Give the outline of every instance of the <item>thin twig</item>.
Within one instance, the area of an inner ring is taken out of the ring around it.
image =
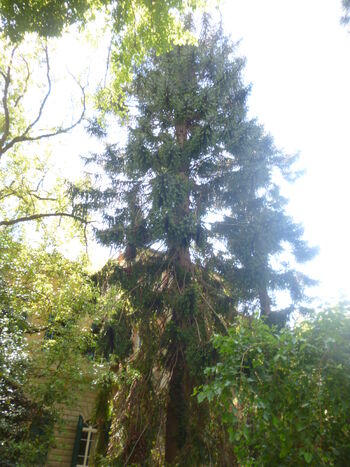
[[[113,36],[111,36],[110,45],[109,43],[107,58],[106,64],[106,68],[104,80],[104,87],[106,87],[108,73],[109,69],[110,59],[111,52],[113,41]]]
[[[27,74],[25,79],[25,83],[24,87],[23,92],[19,95],[14,104],[14,107],[17,107],[20,101],[24,96],[27,93],[29,80],[31,75],[29,65],[26,59],[22,56],[21,57],[24,62],[26,66]]]
[[[6,76],[3,72],[0,73],[4,76],[5,82],[5,86],[3,96],[3,104],[5,115],[4,133],[0,141],[0,157],[16,144],[21,142],[36,141],[46,138],[50,138],[62,134],[67,133],[81,123],[86,111],[86,101],[85,88],[78,81],[75,77],[71,75],[74,80],[81,89],[82,97],[82,111],[80,116],[74,123],[67,127],[62,127],[52,131],[31,137],[30,132],[39,121],[41,119],[44,108],[51,93],[52,86],[50,74],[50,66],[48,50],[47,46],[44,47],[46,67],[46,73],[48,88],[46,93],[41,103],[36,117],[26,128],[20,135],[16,136],[5,145],[6,140],[9,135],[10,119],[7,100],[8,100],[8,90],[10,83],[10,74],[12,63],[12,59]]]
[[[216,312],[212,306],[207,300],[205,296],[200,292],[201,297],[203,298],[207,305],[213,313],[218,319],[224,327],[227,332],[228,330],[226,324],[222,317]]]

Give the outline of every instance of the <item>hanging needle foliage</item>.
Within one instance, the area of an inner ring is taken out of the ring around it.
[[[108,301],[100,327],[99,344],[103,356],[109,360],[114,390],[110,435],[107,453],[109,461],[122,465],[198,465],[212,462],[216,465],[230,465],[233,453],[221,425],[221,421],[206,404],[199,405],[192,395],[194,387],[204,382],[203,370],[216,356],[210,339],[214,332],[224,334],[236,315],[243,309],[253,308],[260,299],[261,314],[275,315],[269,294],[277,289],[291,290],[294,298],[302,299],[306,278],[286,268],[283,272],[274,270],[269,261],[289,243],[297,262],[309,259],[313,253],[302,239],[302,229],[284,214],[284,202],[272,177],[272,171],[277,170],[285,177],[290,172],[293,160],[275,148],[271,139],[256,122],[247,118],[247,98],[250,90],[242,81],[243,59],[235,56],[235,47],[217,26],[212,26],[208,17],[204,17],[197,45],[181,45],[164,54],[154,54],[134,69],[134,79],[127,98],[136,102],[136,110],[129,123],[127,144],[120,149],[116,143],[107,145],[105,151],[91,156],[91,161],[105,170],[104,186],[75,194],[84,208],[102,212],[106,226],[95,231],[102,245],[112,246],[123,251],[118,261],[111,263],[103,275],[104,293],[115,298]],[[90,131],[100,137],[102,133],[95,122]],[[130,335],[134,336],[132,349],[125,344]],[[224,249],[223,255],[217,253],[219,239]],[[191,18],[186,26],[191,30]]]

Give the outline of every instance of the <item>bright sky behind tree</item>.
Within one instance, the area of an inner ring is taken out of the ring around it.
[[[293,185],[283,187],[283,194],[290,200],[288,211],[296,220],[304,225],[306,238],[310,244],[321,249],[317,258],[301,269],[320,282],[320,286],[309,292],[324,301],[350,298],[348,267],[350,263],[350,223],[349,216],[350,186],[349,177],[350,159],[350,34],[346,28],[340,25],[341,11],[341,0],[222,0],[220,10],[226,30],[235,42],[241,40],[237,52],[247,59],[244,76],[247,83],[253,84],[249,100],[250,116],[257,118],[274,138],[276,145],[289,154],[300,153],[298,168],[303,169],[307,172]],[[70,71],[76,76],[83,63],[89,63],[90,73],[103,79],[106,57],[96,56],[91,58],[89,50],[67,37],[60,46]],[[72,174],[72,166],[80,167],[77,156],[86,154],[92,148],[82,128],[68,137],[64,137],[59,147],[53,142],[55,156]],[[91,244],[90,251],[93,262],[100,267],[108,257],[108,253]],[[119,129],[113,137],[116,142],[121,134]],[[56,102],[55,112],[60,104],[61,95]],[[57,62],[56,69],[62,65]]]
[[[247,58],[245,73],[246,81],[253,84],[249,105],[251,115],[256,117],[273,136],[276,144],[288,153],[300,152],[299,167],[306,170],[305,175],[294,184],[284,189],[284,193],[291,200],[287,211],[305,226],[305,237],[311,244],[320,246],[320,254],[304,270],[321,282],[319,287],[312,292],[324,300],[340,298],[342,294],[350,299],[349,277],[350,251],[349,245],[350,233],[349,204],[350,200],[349,172],[350,168],[350,32],[339,24],[342,13],[341,0],[227,0],[220,6],[226,31],[231,33],[234,40],[240,40],[239,52]]]

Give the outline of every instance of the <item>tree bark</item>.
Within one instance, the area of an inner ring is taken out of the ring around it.
[[[166,465],[173,465],[181,452],[186,442],[187,434],[189,403],[189,399],[191,394],[190,387],[188,383],[188,373],[183,356],[179,352],[178,357],[173,369],[169,385],[169,396],[167,408],[166,424],[165,457]]]
[[[181,454],[185,445],[187,437],[188,418],[190,399],[193,389],[191,386],[187,365],[185,359],[185,351],[184,344],[181,339],[176,337],[170,349],[172,368],[170,368],[171,374],[169,385],[166,419],[165,448],[165,459],[166,465],[174,465]],[[180,271],[180,277],[175,277],[175,281],[179,289],[178,293],[183,294],[186,289],[187,272],[191,270],[191,261],[189,245],[180,240],[173,245],[169,249],[174,259],[175,275]],[[178,144],[182,150],[187,139],[187,129],[186,123],[179,123],[175,125],[175,133]],[[180,222],[184,217],[188,216],[190,209],[189,193],[181,205],[178,206],[176,214]],[[179,332],[189,324],[184,321],[182,310],[175,310],[172,313],[172,319]],[[184,184],[188,184],[189,176],[189,168],[186,162],[179,170],[180,178]]]
[[[261,313],[261,316],[269,316],[271,313],[271,301],[268,295],[268,293],[266,287],[264,287],[259,290],[259,297]]]

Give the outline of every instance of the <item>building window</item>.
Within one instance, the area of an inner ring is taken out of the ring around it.
[[[87,467],[89,464],[89,456],[90,456],[94,433],[98,431],[91,426],[87,426],[82,428],[82,436],[80,440],[79,449],[77,460],[77,467]]]
[[[91,455],[95,434],[97,431],[95,428],[87,423],[84,423],[83,419],[80,415],[79,417],[76,438],[76,440],[73,452],[72,467],[89,467],[89,459]]]

